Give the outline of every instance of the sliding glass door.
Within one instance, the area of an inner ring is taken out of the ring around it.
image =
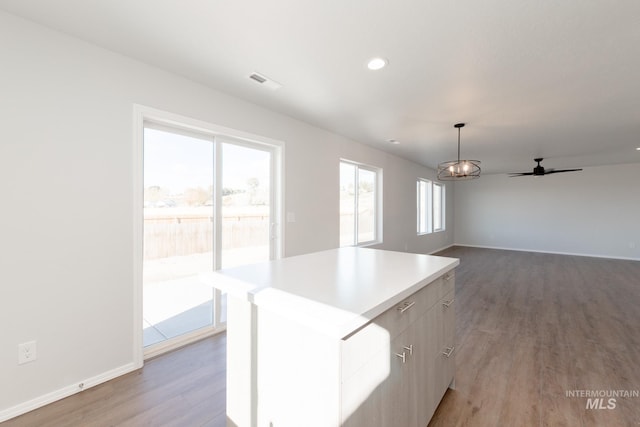
[[[224,326],[226,319],[226,297],[199,280],[200,273],[213,270],[268,260],[275,257],[275,231],[273,182],[275,161],[273,148],[267,146],[145,122],[144,135],[143,329],[144,348],[164,346],[212,333]]]
[[[271,252],[270,238],[272,225],[271,182],[271,152],[248,146],[222,142],[221,165],[222,176],[221,223],[221,254],[220,265],[222,269],[245,264],[269,260]]]

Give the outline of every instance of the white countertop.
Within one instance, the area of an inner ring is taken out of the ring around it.
[[[459,265],[459,259],[364,248],[346,247],[212,272],[201,276],[206,283],[232,296],[241,298],[263,308],[275,311],[286,317],[316,329],[331,336],[341,338],[351,333],[433,280]]]

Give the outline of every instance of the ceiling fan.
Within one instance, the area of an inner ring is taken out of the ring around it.
[[[545,168],[539,164],[544,158],[535,158],[534,161],[537,162],[537,166],[533,168],[533,172],[512,173],[508,175],[511,177],[526,176],[542,176],[555,173],[579,171],[583,169],[558,169],[560,170],[553,169],[549,169],[545,170]]]

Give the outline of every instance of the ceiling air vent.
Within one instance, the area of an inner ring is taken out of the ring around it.
[[[256,72],[255,72],[251,74],[250,73],[249,78],[258,83],[262,86],[269,89],[274,90],[275,90],[279,89],[282,85],[275,81],[263,75]]]

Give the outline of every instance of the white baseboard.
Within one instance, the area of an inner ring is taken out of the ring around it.
[[[431,255],[438,252],[445,250],[454,246],[456,246],[457,245],[453,243],[448,245],[432,251],[428,254]]]
[[[589,254],[583,253],[563,252],[559,251],[545,251],[541,250],[520,248],[502,247],[482,245],[476,245],[468,244],[456,243],[450,246],[472,247],[474,248],[493,249],[500,250],[517,251],[526,252],[541,253],[561,255],[588,257],[610,259],[615,259],[635,261],[640,261],[640,258],[626,257],[615,256],[607,255]]]
[[[120,376],[136,370],[137,368],[134,363],[130,363],[117,368],[67,386],[12,407],[0,411],[0,423],[46,405],[62,399]]]

